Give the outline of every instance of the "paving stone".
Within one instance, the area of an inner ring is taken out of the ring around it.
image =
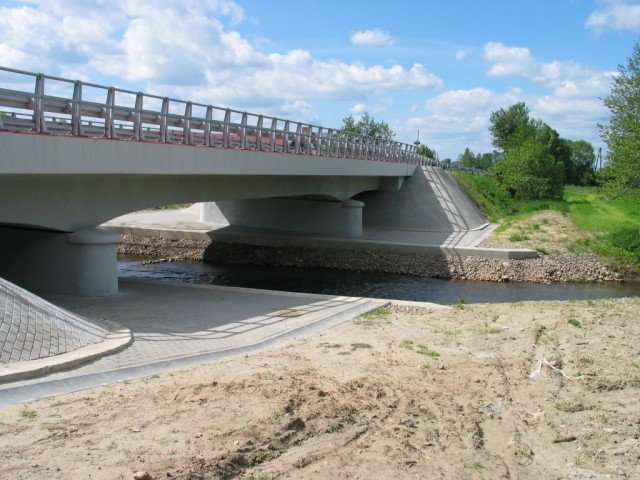
[[[57,307],[5,280],[0,277],[0,352],[0,363],[9,363],[21,360],[44,358],[53,354],[70,352],[84,346],[104,340],[108,331],[72,313]]]

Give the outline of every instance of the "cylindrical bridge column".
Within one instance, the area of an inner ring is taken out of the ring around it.
[[[70,233],[13,228],[0,228],[0,248],[4,253],[0,257],[0,276],[29,290],[84,296],[104,296],[118,294],[117,262],[116,247],[119,240],[119,234],[96,229],[88,229]]]

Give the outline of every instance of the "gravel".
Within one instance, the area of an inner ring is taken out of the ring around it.
[[[124,235],[118,247],[118,255],[142,258],[152,262],[167,261],[202,261],[210,263],[240,265],[247,264],[309,268],[323,268],[343,270],[380,272],[459,280],[477,280],[501,282],[510,281],[544,283],[569,282],[602,282],[621,281],[622,277],[610,267],[592,255],[578,255],[567,253],[552,254],[524,260],[505,260],[472,256],[466,257],[375,251],[358,251],[335,249],[314,249],[303,247],[261,247],[229,243],[188,240],[170,240],[158,237],[143,237]],[[481,247],[505,248],[509,246],[503,242],[485,241]]]

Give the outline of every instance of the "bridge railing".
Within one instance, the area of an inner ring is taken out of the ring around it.
[[[149,94],[57,77],[0,67],[0,85],[16,85],[15,89],[0,87],[0,130],[57,135],[66,135],[136,141],[264,151],[415,164],[425,164],[426,157],[418,154],[414,145],[368,137],[315,125]]]

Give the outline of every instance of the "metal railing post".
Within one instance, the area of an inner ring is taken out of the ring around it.
[[[161,111],[159,118],[159,132],[160,136],[158,141],[162,143],[167,143],[169,139],[168,136],[168,125],[169,99],[165,96],[162,101]]]
[[[223,128],[223,147],[228,148],[229,148],[230,144],[230,139],[229,137],[230,133],[230,129],[231,111],[228,109],[226,109],[225,114]]]
[[[208,146],[212,146],[211,137],[212,132],[211,128],[211,124],[213,115],[213,108],[210,104],[209,106],[207,106],[205,121],[204,133],[205,139],[204,137],[203,145]]]
[[[72,119],[72,127],[71,131],[72,135],[76,136],[83,135],[82,126],[81,113],[82,91],[82,82],[78,80],[74,84],[72,107],[71,113]]]
[[[183,134],[183,139],[182,143],[186,145],[192,144],[191,139],[191,134],[192,112],[192,102],[187,102],[185,108],[184,116],[182,120]]]
[[[109,87],[107,94],[107,99],[105,107],[105,137],[110,139],[115,137],[114,125],[113,110],[114,105],[115,101],[115,87]]]
[[[143,99],[143,92],[138,92],[136,96],[135,107],[133,118],[133,130],[134,139],[139,141],[144,140],[142,129],[141,121],[142,117]]]
[[[45,77],[42,73],[36,76],[36,81],[34,95],[33,115],[34,127],[35,132],[40,133],[46,133],[46,126],[44,118],[44,112],[43,105],[44,101]]]

